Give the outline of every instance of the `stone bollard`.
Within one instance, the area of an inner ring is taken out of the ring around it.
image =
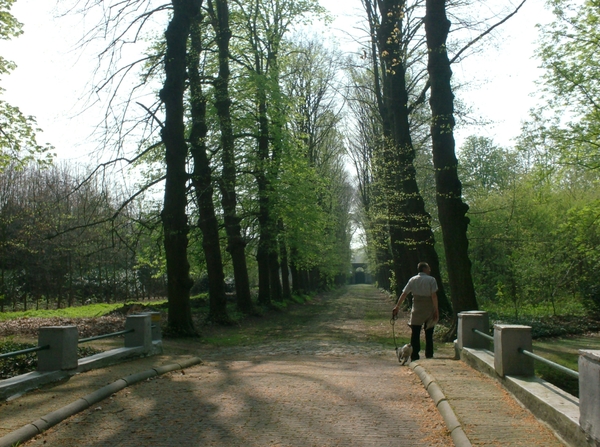
[[[595,443],[590,445],[600,446],[600,350],[580,350],[579,365],[579,388],[580,426],[590,440]]]
[[[532,352],[532,343],[531,326],[496,324],[494,327],[494,364],[496,373],[502,377],[507,375],[534,376],[534,359],[519,352],[519,348]]]
[[[125,325],[125,330],[133,329],[135,331],[125,334],[125,347],[143,347],[143,352],[146,353],[150,352],[152,345],[151,316],[148,314],[143,314],[139,315],[131,315],[127,317]]]
[[[489,334],[489,317],[487,312],[483,311],[465,311],[458,313],[457,346],[460,351],[464,348],[485,349],[489,349],[490,341],[487,339],[473,332],[474,328],[486,334]]]
[[[78,357],[77,353],[78,339],[78,330],[76,326],[53,326],[51,327],[40,327],[38,334],[38,346],[42,346],[49,345],[49,349],[37,351],[38,363],[37,370],[41,372],[64,370],[74,369],[78,367]]]
[[[158,341],[162,340],[161,323],[161,312],[146,312],[145,314],[151,315],[151,325],[152,341]]]

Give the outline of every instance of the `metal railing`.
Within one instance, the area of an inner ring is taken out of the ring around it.
[[[46,345],[42,346],[39,346],[26,349],[23,350],[6,353],[0,355],[0,360],[5,358],[9,358],[30,353],[49,349],[51,345]]]
[[[0,355],[0,359],[10,358],[26,354],[40,351],[49,349],[51,345],[45,345],[43,346],[38,346],[22,350],[5,353]],[[91,341],[114,337],[134,332],[134,329],[130,329],[126,330],[116,332],[80,339],[78,340],[78,344],[86,343]]]
[[[84,343],[96,340],[113,337],[130,333],[134,332],[134,329],[128,329],[130,330],[125,330],[107,334],[91,337],[80,339],[78,340],[78,344]]]
[[[579,379],[579,374],[578,372],[557,363],[551,361],[543,357],[537,355],[531,352],[521,348],[518,348],[518,352],[523,354],[545,364],[566,374],[574,378]],[[494,337],[487,334],[474,328],[473,327],[472,331],[477,334],[493,342],[494,341]]]
[[[537,355],[531,352],[521,348],[518,348],[518,352],[523,354],[534,359],[554,368],[572,377],[579,379],[579,374],[578,372],[551,361],[543,357]]]
[[[494,341],[494,337],[487,334],[474,328],[473,327],[472,331],[477,334],[493,342]]]

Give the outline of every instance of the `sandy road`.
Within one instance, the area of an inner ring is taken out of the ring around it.
[[[381,340],[390,337],[389,315],[390,299],[368,286],[353,286],[341,294],[320,296],[307,305],[295,307],[278,322],[270,322],[267,328],[259,325],[249,330],[263,331],[267,342],[256,345],[206,351],[201,344],[190,343],[189,354],[200,355],[205,362],[181,372],[172,372],[122,390],[100,404],[72,417],[24,445],[31,446],[206,446],[453,446],[442,419],[418,378],[406,367],[400,367],[390,347],[382,345]],[[173,349],[185,350],[185,344],[179,341]]]

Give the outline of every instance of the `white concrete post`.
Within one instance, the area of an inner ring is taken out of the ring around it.
[[[520,325],[512,325],[496,324],[494,327],[494,364],[497,374],[503,377],[507,375],[530,376],[534,376],[534,359],[519,352],[519,348],[532,352],[532,342],[531,327]]]
[[[487,339],[473,332],[473,328],[487,334],[489,333],[489,317],[487,312],[483,311],[465,311],[458,314],[457,346],[460,351],[464,348],[485,349],[489,349],[490,341]]]
[[[580,350],[579,365],[579,390],[580,426],[588,438],[594,441],[596,446],[600,446],[600,350]]]
[[[125,325],[125,330],[133,329],[135,331],[125,334],[125,347],[136,347],[143,346],[143,352],[145,353],[149,352],[152,346],[151,316],[147,314],[142,314],[140,315],[131,315],[127,317]]]
[[[51,327],[40,327],[38,334],[38,346],[42,346],[49,345],[49,349],[37,351],[38,363],[37,370],[42,372],[75,369],[78,365],[77,344],[78,346],[78,330],[76,326],[53,326]]]

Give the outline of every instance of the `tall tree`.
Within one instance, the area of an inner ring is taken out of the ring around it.
[[[351,83],[349,98],[349,105],[355,123],[354,130],[349,133],[347,146],[349,154],[353,164],[358,183],[358,196],[360,204],[358,215],[365,233],[366,245],[369,256],[370,269],[374,273],[377,286],[387,290],[391,290],[391,256],[389,244],[389,234],[385,210],[386,206],[382,192],[381,176],[374,159],[374,154],[380,153],[381,149],[376,145],[381,144],[382,125],[381,118],[376,106],[377,102],[373,86],[374,79],[370,73],[352,68],[350,72]]]
[[[446,0],[426,0],[426,14],[424,20],[428,51],[428,69],[431,92],[430,96],[432,149],[435,172],[438,210],[438,214],[442,229],[454,315],[466,310],[474,310],[478,309],[471,273],[471,262],[468,255],[468,242],[467,233],[469,220],[467,216],[468,206],[462,200],[462,186],[458,176],[453,131],[455,123],[454,118],[454,96],[452,92],[451,81],[452,74],[446,44],[450,23],[446,15]]]
[[[184,108],[185,83],[187,75],[187,48],[192,20],[200,13],[200,2],[196,0],[172,0],[173,13],[165,34],[166,42],[166,49],[164,61],[165,79],[160,95],[165,108],[165,120],[161,135],[165,148],[166,173],[163,209],[161,213],[164,231],[164,243],[167,262],[168,300],[168,324],[173,331],[183,335],[192,335],[196,334],[191,316],[190,299],[191,279],[189,275],[190,267],[187,256],[189,225],[186,211],[187,203],[187,188],[188,176],[186,169],[188,150],[185,133]]]
[[[200,57],[205,50],[203,44],[202,21],[199,14],[192,23],[190,53],[188,59],[190,92],[189,96],[191,120],[190,138],[190,150],[194,163],[192,178],[199,213],[198,224],[202,233],[202,245],[206,262],[209,291],[209,312],[208,319],[217,322],[225,322],[229,321],[227,314],[224,277],[219,231],[219,225],[215,212],[214,204],[212,171],[206,145],[208,131],[207,118],[207,98],[203,90],[201,75]]]
[[[440,270],[439,259],[435,249],[435,240],[431,226],[431,216],[427,211],[416,180],[415,151],[412,140],[410,114],[415,105],[409,103],[409,93],[406,79],[411,77],[419,78],[419,73],[410,73],[407,68],[411,62],[408,58],[409,50],[414,43],[419,24],[410,20],[413,7],[409,8],[404,0],[383,0],[375,5],[369,1],[364,2],[369,19],[376,54],[373,54],[374,72],[377,77],[375,84],[379,85],[378,106],[382,117],[383,131],[382,153],[379,161],[384,178],[384,185],[388,210],[388,221],[390,236],[390,243],[398,286],[396,293],[400,291],[402,286],[415,274],[418,262],[425,261],[429,263],[438,283],[438,296],[440,312],[449,313],[450,305],[446,297]]]
[[[249,1],[237,1],[238,12],[242,19],[241,32],[244,41],[240,43],[247,49],[240,55],[239,60],[248,73],[254,93],[256,128],[253,132],[256,136],[256,147],[253,169],[258,190],[258,211],[259,237],[256,257],[258,266],[258,276],[259,282],[258,301],[266,305],[273,299],[278,301],[282,299],[282,288],[279,271],[278,224],[279,219],[276,213],[277,193],[276,184],[280,169],[282,154],[286,145],[285,139],[286,105],[281,94],[280,63],[281,53],[284,46],[284,37],[295,22],[309,15],[321,13],[322,9],[315,0],[289,1],[253,0]]]
[[[227,249],[231,256],[234,270],[235,284],[238,308],[245,312],[252,312],[253,307],[250,292],[250,285],[245,252],[246,242],[241,233],[240,219],[237,214],[236,163],[235,142],[231,114],[231,99],[229,91],[230,77],[230,69],[229,65],[230,53],[229,47],[232,34],[230,29],[229,12],[229,6],[227,0],[208,0],[212,24],[215,31],[218,54],[218,62],[219,70],[218,75],[214,82],[215,96],[215,105],[219,121],[221,142],[222,175],[219,180],[219,186],[221,194],[221,203],[223,208],[225,228],[228,240]]]

